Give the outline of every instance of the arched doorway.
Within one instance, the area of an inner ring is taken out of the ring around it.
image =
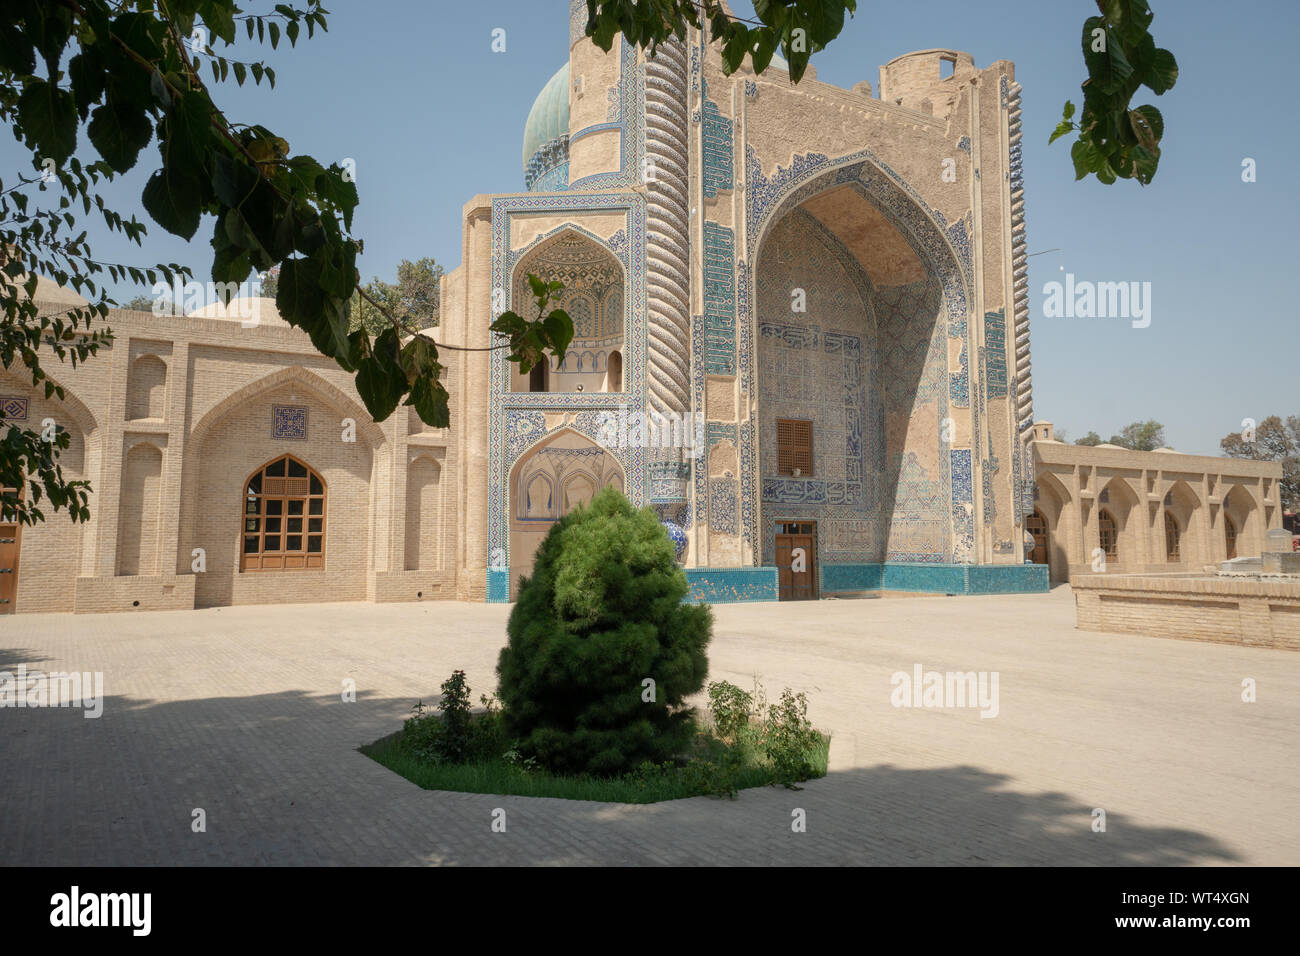
[[[537,318],[535,297],[527,277],[531,273],[548,283],[557,281],[563,284],[563,290],[551,298],[549,308],[563,308],[573,321],[574,335],[562,364],[540,363],[524,376],[515,364],[511,366],[511,392],[594,392],[623,390],[608,387],[607,371],[610,355],[625,349],[625,280],[622,266],[615,255],[599,242],[571,228],[566,228],[543,240],[522,256],[514,271],[512,309],[529,320]]]
[[[625,492],[625,479],[621,465],[610,452],[582,434],[566,428],[549,437],[521,456],[512,469],[509,483],[510,509],[509,563],[511,575],[511,600],[516,597],[520,578],[531,573],[536,550],[557,521],[566,514],[588,503],[600,489],[611,484]]]
[[[1030,556],[1031,563],[1040,564],[1048,564],[1050,555],[1048,524],[1046,519],[1039,510],[1035,509],[1033,513],[1025,518],[1025,527],[1033,539],[1033,546]]]
[[[773,181],[761,173],[745,184],[760,201],[749,203],[745,242],[749,264],[750,313],[741,317],[742,334],[752,335],[751,365],[757,402],[758,457],[741,475],[759,497],[749,525],[759,544],[759,563],[776,565],[776,519],[817,522],[821,565],[861,562],[966,562],[975,556],[975,501],[959,477],[973,466],[970,449],[951,449],[936,439],[934,426],[955,407],[969,407],[969,394],[950,392],[951,376],[968,368],[967,354],[955,346],[957,321],[967,315],[969,298],[960,257],[935,214],[867,151],[778,173]],[[812,474],[782,474],[778,421],[803,421],[811,424]],[[729,248],[718,245],[725,262]]]

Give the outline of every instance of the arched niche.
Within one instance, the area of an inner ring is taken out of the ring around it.
[[[598,491],[610,484],[624,491],[625,479],[621,465],[613,455],[586,436],[566,427],[546,438],[520,456],[511,471],[509,482],[510,519],[509,524],[509,562],[513,596],[517,591],[519,577],[531,573],[535,551],[556,522],[566,514],[590,501]]]
[[[532,273],[548,283],[558,280],[564,288],[552,298],[548,308],[562,308],[569,314],[575,328],[565,361],[559,362],[551,356],[543,373],[521,374],[516,363],[510,363],[510,390],[516,392],[601,392],[608,383],[604,371],[610,351],[625,351],[625,274],[615,254],[596,240],[572,228],[566,228],[540,241],[523,255],[513,270],[512,310],[529,320],[536,320],[536,301],[527,277]]]

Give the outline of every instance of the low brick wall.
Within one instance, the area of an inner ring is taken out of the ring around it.
[[[187,610],[195,607],[195,575],[154,575],[150,576],[125,576],[77,577],[71,609],[78,613],[123,612],[137,610]]]
[[[1194,640],[1300,650],[1300,581],[1219,578],[1188,574],[1154,575],[1080,575],[1070,582],[1076,599],[1077,627],[1082,630],[1135,633]]]

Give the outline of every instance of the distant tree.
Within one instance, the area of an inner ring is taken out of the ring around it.
[[[1103,443],[1103,439],[1094,431],[1090,431],[1083,437],[1075,440],[1074,444],[1082,446],[1092,446],[1094,447]]]
[[[432,258],[426,257],[414,262],[403,258],[397,269],[397,283],[390,283],[375,277],[363,287],[366,297],[358,293],[352,302],[352,330],[362,329],[371,334],[377,334],[392,323],[389,314],[399,319],[406,327],[423,329],[440,325],[440,282],[445,270]]]
[[[1150,451],[1166,446],[1164,431],[1164,426],[1154,420],[1149,420],[1145,422],[1134,422],[1124,427],[1121,433],[1110,438],[1110,443],[1127,449],[1139,451]]]
[[[274,266],[261,276],[261,296],[274,299],[278,295],[280,270],[279,266]]]
[[[1221,439],[1220,446],[1226,456],[1249,460],[1282,462],[1281,494],[1284,511],[1300,511],[1300,416],[1289,416],[1284,423],[1280,416],[1273,415],[1266,418],[1256,426],[1253,434],[1247,431],[1231,433]]]
[[[121,306],[122,309],[142,311],[152,311],[154,299],[148,295],[139,294],[128,301]]]
[[[1063,443],[1068,443],[1068,431],[1065,429],[1055,429],[1054,434],[1055,441],[1056,440]]]

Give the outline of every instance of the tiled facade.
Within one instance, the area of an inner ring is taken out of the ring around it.
[[[776,522],[814,521],[819,589],[972,592],[1045,588],[1044,571],[1027,567],[1026,514],[1033,513],[1040,457],[1027,449],[1032,432],[1018,83],[1008,60],[979,69],[966,53],[936,49],[902,56],[881,67],[878,87],[834,88],[809,72],[797,87],[776,63],[763,75],[724,75],[717,48],[697,32],[651,59],[619,40],[607,56],[582,36],[586,3],[571,0],[569,63],[551,78],[528,119],[521,193],[473,196],[463,208],[463,263],[444,277],[439,342],[478,349],[491,343],[494,317],[530,306],[523,275],[536,270],[560,279],[579,335],[566,362],[550,362],[543,381],[519,374],[500,350],[447,353],[453,424],[445,433],[424,429],[406,408],[379,425],[366,417],[347,374],[317,355],[304,335],[274,320],[253,328],[224,319],[115,314],[115,348],[65,377],[71,400],[53,407],[16,381],[0,382],[5,412],[66,422],[74,437],[67,468],[93,481],[95,518],[85,529],[54,522],[25,536],[20,607],[49,610],[72,593],[80,610],[288,600],[509,599],[546,523],[584,495],[556,456],[587,448],[602,464],[579,483],[618,483],[636,505],[651,505],[672,529],[697,600],[773,599]],[[322,572],[241,573],[237,533],[240,486],[257,466],[289,452],[320,473],[330,490],[326,568]],[[813,422],[814,474],[779,474],[774,431],[778,417]],[[701,442],[609,441],[609,418],[672,419]],[[528,484],[545,472],[553,496],[548,517],[533,511]],[[206,571],[192,570],[194,548],[204,548]]]

